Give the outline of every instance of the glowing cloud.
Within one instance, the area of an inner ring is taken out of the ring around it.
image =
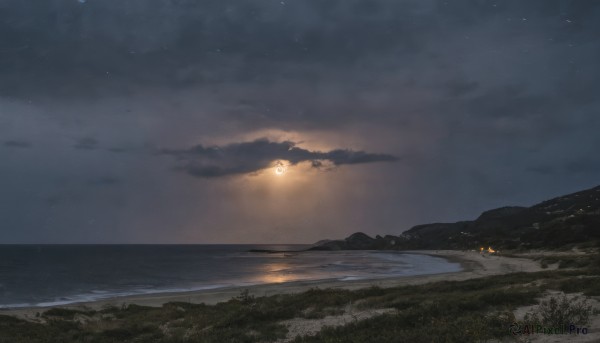
[[[266,139],[259,139],[248,142],[234,143],[222,146],[214,146],[206,147],[201,144],[185,150],[163,150],[162,154],[172,155],[176,157],[181,165],[177,168],[197,177],[207,178],[238,174],[253,173],[273,166],[273,161],[286,160],[292,166],[302,162],[311,162],[314,168],[319,168],[323,165],[321,161],[327,161],[335,166],[379,162],[390,162],[397,161],[398,157],[389,154],[371,153],[346,149],[337,149],[325,152],[308,150],[296,146],[295,142],[288,141],[280,142],[273,142]],[[284,174],[288,165],[276,165],[275,173],[280,175]]]

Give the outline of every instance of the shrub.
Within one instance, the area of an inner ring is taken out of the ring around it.
[[[571,324],[583,325],[587,324],[592,313],[592,306],[589,304],[587,299],[580,299],[576,297],[570,299],[564,294],[561,296],[553,296],[548,300],[541,302],[537,310],[526,314],[525,321],[531,323],[539,323],[550,326],[555,327]]]
[[[559,285],[560,290],[567,293],[583,292],[586,296],[595,296],[600,295],[600,277],[587,277],[583,278],[573,278],[566,280],[562,281]]]
[[[254,295],[250,294],[249,290],[247,289],[245,289],[240,292],[240,295],[239,295],[234,298],[242,303],[242,304],[249,305],[253,304],[255,302],[255,298]]]

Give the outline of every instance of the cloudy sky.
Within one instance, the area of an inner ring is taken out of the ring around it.
[[[550,197],[591,187],[600,184],[600,1],[277,0],[53,0],[39,1],[1,0],[0,11],[0,243],[310,243],[323,238],[342,238],[358,230],[373,234],[398,234],[416,224],[473,219],[483,210],[506,205],[530,205]]]

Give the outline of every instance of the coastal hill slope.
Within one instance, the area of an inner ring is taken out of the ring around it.
[[[590,189],[548,200],[530,207],[504,207],[483,212],[476,220],[451,223],[436,223],[415,226],[398,236],[391,235],[371,237],[363,233],[355,233],[343,240],[322,241],[314,245],[310,250],[353,250],[376,249],[476,249],[482,246],[498,249],[538,248],[559,248],[563,246],[577,244],[598,244],[600,240],[600,186]]]

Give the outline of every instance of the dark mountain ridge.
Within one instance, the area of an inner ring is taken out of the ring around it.
[[[438,223],[418,225],[397,236],[390,235],[371,237],[361,232],[355,233],[343,240],[326,241],[316,245],[310,250],[353,250],[376,249],[476,249],[481,246],[492,246],[497,249],[540,248],[559,248],[563,246],[575,244],[598,244],[600,240],[600,186],[548,200],[530,207],[504,207],[483,212],[476,220],[451,223]]]

